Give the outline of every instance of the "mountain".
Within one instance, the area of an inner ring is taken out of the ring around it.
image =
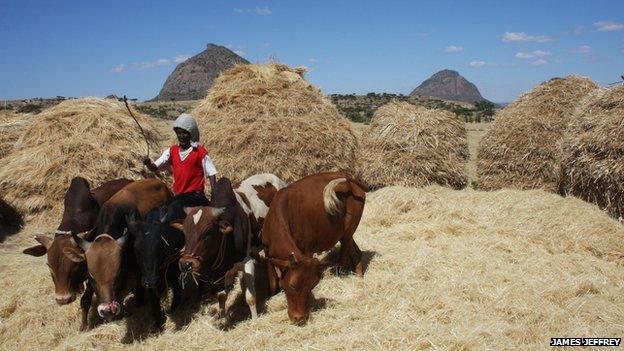
[[[422,96],[433,97],[443,99],[473,103],[476,101],[484,100],[476,86],[472,83],[468,81],[456,71],[446,69],[436,73],[422,83],[415,89],[411,92],[410,96]]]
[[[153,99],[155,101],[186,100],[195,100],[204,98],[208,90],[221,72],[232,67],[236,64],[248,64],[248,61],[225,47],[213,44],[208,44],[206,50],[179,64],[169,76],[165,82],[158,96]]]

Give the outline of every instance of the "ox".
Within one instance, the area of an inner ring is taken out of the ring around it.
[[[354,269],[359,276],[363,276],[363,268],[361,262],[361,252],[353,239],[353,235],[359,223],[364,207],[367,187],[344,172],[331,172],[307,176],[279,191],[274,197],[263,226],[261,235],[267,259],[270,293],[275,294],[280,286],[284,289],[287,299],[289,319],[296,324],[304,324],[309,316],[307,302],[312,289],[319,283],[324,266],[319,260],[313,257],[314,253],[318,253],[332,249],[337,242],[341,242],[340,263],[344,269]]]
[[[34,239],[41,244],[25,249],[23,253],[35,256],[41,256],[47,254],[47,263],[55,288],[55,300],[60,305],[68,304],[74,301],[76,297],[83,289],[83,283],[87,278],[86,264],[73,262],[63,254],[63,250],[68,247],[74,247],[75,245],[71,238],[71,233],[83,233],[93,228],[101,205],[122,188],[133,181],[125,179],[112,180],[92,190],[89,189],[89,183],[82,177],[73,178],[64,198],[64,209],[61,221],[54,236],[38,235]]]
[[[181,302],[181,288],[179,280],[180,271],[177,262],[181,250],[184,245],[184,234],[168,224],[174,220],[184,219],[186,215],[183,210],[184,206],[203,206],[208,205],[208,201],[201,197],[192,197],[188,198],[183,194],[170,199],[166,204],[149,212],[144,221],[132,214],[128,221],[128,232],[134,238],[134,254],[138,263],[141,282],[141,286],[147,296],[152,315],[158,327],[162,328],[165,321],[164,315],[160,303],[161,297],[165,294],[167,286],[171,286],[173,290],[173,295],[171,311],[175,311]]]
[[[234,192],[228,179],[224,178],[220,179],[216,186],[210,207],[199,207],[185,208],[187,215],[185,221],[171,224],[184,231],[186,242],[179,263],[183,278],[190,273],[195,280],[208,281],[213,292],[225,290],[225,294],[219,294],[220,313],[225,314],[225,302],[236,275],[240,270],[244,270],[243,290],[253,318],[257,315],[254,285],[254,262],[250,255],[251,246],[259,243],[259,225],[268,211],[268,206],[275,192],[285,185],[283,181],[271,174],[262,174],[247,178]]]
[[[92,303],[92,298],[94,291],[98,301],[97,311],[99,315],[109,321],[119,314],[121,310],[120,301],[135,283],[136,273],[136,261],[128,243],[129,237],[125,232],[127,225],[127,218],[135,212],[144,217],[150,210],[163,204],[171,197],[171,193],[163,182],[156,179],[146,179],[134,182],[126,186],[107,201],[99,212],[95,228],[89,232],[86,240],[73,233],[72,236],[79,247],[68,247],[64,249],[65,255],[75,262],[82,262],[86,261],[89,274],[89,283],[81,300],[82,316],[81,330],[86,330],[88,313]],[[142,300],[141,296],[137,296],[138,301]],[[143,290],[139,289],[137,295]]]

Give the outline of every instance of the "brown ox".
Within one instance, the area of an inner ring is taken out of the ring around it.
[[[353,235],[359,223],[364,207],[367,187],[344,172],[331,172],[307,176],[279,191],[273,199],[262,229],[262,242],[266,248],[270,293],[275,295],[280,285],[284,290],[287,298],[289,319],[297,324],[305,323],[309,315],[307,303],[311,291],[319,282],[323,266],[313,255],[333,248],[339,240],[341,244],[340,263],[346,269],[353,268],[358,275],[362,276],[361,252],[353,239]]]
[[[164,183],[156,179],[146,179],[130,183],[107,201],[100,211],[95,228],[90,232],[87,239],[83,239],[73,234],[73,238],[80,247],[69,247],[64,249],[64,254],[76,263],[86,261],[90,278],[89,283],[81,301],[82,315],[81,330],[85,330],[87,326],[87,317],[92,301],[93,292],[95,292],[98,300],[98,314],[109,321],[120,313],[122,300],[125,294],[134,283],[133,275],[136,275],[136,261],[133,255],[132,245],[126,245],[130,238],[124,234],[127,227],[127,217],[137,211],[141,216],[145,216],[150,210],[165,203],[172,195]]]
[[[111,181],[89,191],[89,183],[82,177],[73,178],[64,198],[64,210],[61,222],[55,232],[54,236],[38,235],[34,239],[41,244],[25,249],[23,253],[35,256],[41,256],[47,254],[47,262],[55,287],[55,301],[60,305],[68,304],[75,300],[76,296],[83,291],[83,283],[87,277],[85,263],[76,263],[70,260],[63,254],[63,250],[68,247],[74,247],[75,243],[71,239],[71,233],[83,233],[93,228],[101,205],[122,188],[133,181],[126,179],[120,179]]]

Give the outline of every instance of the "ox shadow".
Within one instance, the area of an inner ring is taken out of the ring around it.
[[[328,273],[334,276],[345,276],[350,275],[355,273],[351,271],[345,272],[339,265],[340,250],[340,246],[338,245],[328,252],[322,259],[323,262],[327,263],[330,268]],[[365,277],[368,270],[368,267],[370,263],[375,256],[379,255],[378,252],[370,250],[362,250],[361,262],[363,266],[364,272]]]

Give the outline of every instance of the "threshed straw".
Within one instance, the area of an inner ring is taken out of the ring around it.
[[[624,249],[624,227],[593,205],[572,197],[565,198],[539,190],[528,191],[506,190],[494,192],[460,191],[434,186],[419,189],[399,187],[385,188],[369,194],[363,218],[354,237],[363,252],[366,269],[364,277],[331,275],[328,271],[313,292],[311,320],[303,327],[293,326],[288,319],[285,296],[281,293],[269,300],[266,312],[253,321],[239,289],[233,292],[228,302],[233,308],[230,324],[214,318],[217,302],[205,305],[195,314],[180,314],[173,318],[169,316],[163,333],[147,334],[150,318],[129,304],[130,318],[101,325],[88,332],[78,333],[80,322],[78,301],[69,306],[57,306],[53,300],[53,288],[47,268],[40,258],[23,255],[19,251],[33,243],[31,236],[39,230],[31,225],[0,248],[3,267],[0,272],[0,350],[43,349],[169,350],[173,349],[274,350],[308,349],[313,350],[374,350],[417,349],[461,350],[548,349],[552,336],[621,336],[624,316],[624,273],[622,269]]]
[[[36,213],[62,204],[62,198],[72,177],[81,176],[89,180],[92,186],[96,186],[105,181],[120,177],[135,178],[145,175],[140,158],[145,157],[143,139],[134,122],[122,104],[116,101],[93,98],[68,100],[40,113],[24,131],[11,153],[3,159],[3,166],[0,170],[0,192],[23,213]],[[158,139],[157,134],[149,118],[141,114],[136,115],[145,129],[150,142],[156,143]]]
[[[239,65],[222,73],[212,87],[207,97],[192,111],[200,126],[201,140],[208,149],[222,175],[239,182],[253,174],[269,172],[277,175],[289,183],[306,175],[328,170],[351,170],[356,148],[356,140],[347,120],[325,96],[303,78],[304,68],[290,68],[284,64],[270,63],[259,65]]]
[[[477,170],[479,187],[488,190],[504,188],[531,189],[540,188],[549,191],[556,191],[560,172],[559,166],[560,158],[559,144],[570,121],[572,113],[581,99],[598,86],[588,78],[576,76],[569,76],[565,78],[555,78],[543,83],[521,96],[513,103],[500,112],[480,142],[478,150]]]
[[[375,113],[370,126],[362,135],[362,146],[358,160],[358,176],[373,189],[389,185],[422,186],[437,184],[459,189],[464,187],[467,183],[466,163],[469,155],[464,123],[451,112],[437,109],[429,109],[404,102],[394,101],[379,108]]]
[[[5,110],[1,110],[0,113],[0,159],[2,159],[8,155],[9,155],[15,143],[23,133],[26,127],[31,121],[32,116],[24,114],[20,114]]]
[[[561,193],[569,193],[591,202],[595,203],[617,218],[624,218],[624,85],[611,88],[597,89],[581,102],[563,141],[562,178],[560,188]]]

